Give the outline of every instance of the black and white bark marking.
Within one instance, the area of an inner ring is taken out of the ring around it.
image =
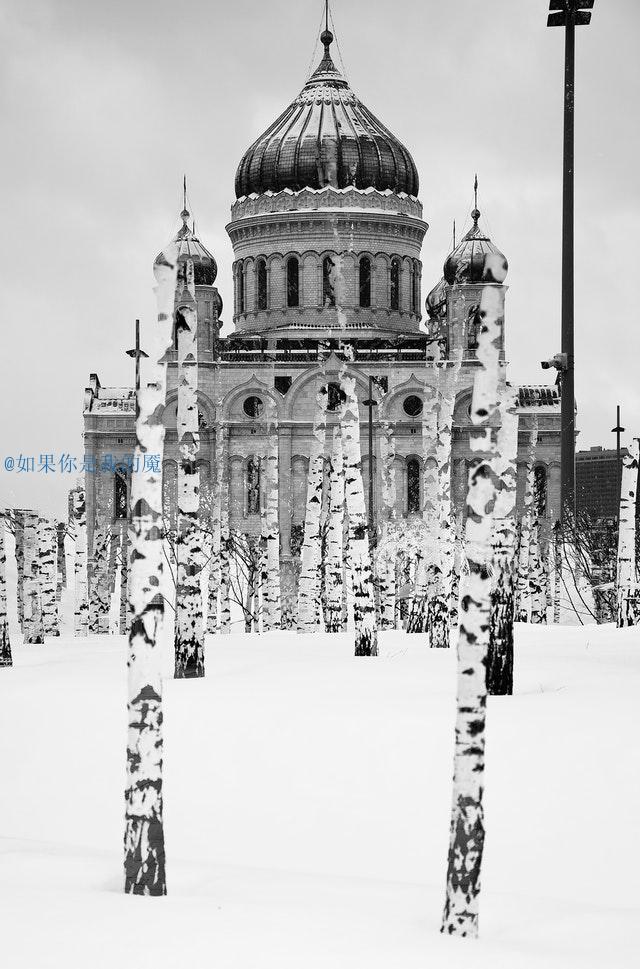
[[[5,518],[4,514],[0,514],[0,667],[7,667],[12,665],[12,658],[7,611],[6,574],[5,529]]]
[[[490,423],[498,407],[499,345],[503,318],[504,294],[503,287],[489,284],[483,287],[480,306],[482,325],[478,341],[477,358],[480,364],[475,376],[471,409],[472,428],[470,446],[475,455],[470,468],[467,500],[466,549],[469,572],[463,583],[458,648],[458,678],[452,810],[445,904],[442,927],[443,932],[465,936],[477,936],[481,862],[484,843],[483,803],[486,700],[486,662],[489,640],[491,595],[490,559],[496,480],[492,464],[496,457]]]
[[[320,622],[320,612],[319,607],[320,591],[321,543],[320,525],[324,472],[324,455],[326,436],[326,421],[328,394],[327,386],[322,376],[321,383],[316,392],[313,429],[309,461],[304,532],[304,536],[301,553],[301,570],[298,589],[298,631],[310,633],[318,631]]]
[[[202,537],[199,520],[199,472],[196,462],[199,445],[199,429],[197,396],[198,376],[197,319],[193,262],[189,259],[182,267],[182,290],[176,299],[176,325],[178,345],[178,393],[177,428],[180,459],[178,470],[178,512],[175,646],[175,678],[192,678],[204,676],[204,628],[200,576],[203,562]]]
[[[73,521],[75,536],[75,561],[74,565],[75,585],[74,636],[87,636],[88,632],[89,608],[87,566],[87,539],[85,489],[78,489],[72,492],[73,510]]]
[[[534,463],[538,434],[538,422],[536,416],[530,433],[526,469],[526,481],[522,516],[520,524],[520,541],[518,559],[518,571],[516,597],[516,620],[522,622],[528,622],[530,618],[531,606],[530,572],[531,556],[531,531],[532,521],[535,510],[535,498],[534,494],[535,478]]]
[[[143,377],[137,397],[136,448],[137,468],[131,476],[131,574],[129,607],[132,616],[128,658],[128,719],[126,807],[124,847],[125,891],[132,894],[166,895],[166,884],[162,788],[163,743],[162,674],[160,634],[165,608],[162,592],[164,579],[162,473],[144,467],[144,454],[159,454],[162,467],[165,432],[162,417],[166,396],[166,358],[172,347],[172,326],[176,280],[176,248],[173,243],[154,267],[156,279],[157,323],[151,335],[149,358],[142,361]]]
[[[24,642],[30,644],[42,644],[44,640],[44,632],[42,620],[42,609],[40,575],[39,542],[40,520],[36,512],[24,511]]]
[[[616,624],[618,628],[640,624],[640,588],[637,581],[636,560],[636,513],[639,446],[635,438],[633,444],[628,453],[624,455],[621,479],[621,486],[616,587]]]

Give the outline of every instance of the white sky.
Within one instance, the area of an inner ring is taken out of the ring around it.
[[[180,0],[0,0],[0,122],[4,137],[0,199],[3,218],[0,307],[4,332],[1,375],[0,504],[31,506],[64,516],[71,476],[8,473],[3,466],[6,455],[70,452],[82,456],[82,398],[91,370],[107,385],[131,381],[132,363],[122,352],[132,345],[134,317],[153,321],[152,259],[180,225],[182,173],[186,170],[198,234],[218,260],[226,334],[231,330],[231,248],[226,232],[236,167],[245,149],[296,95],[306,79],[321,19],[322,0]],[[440,276],[455,217],[459,235],[469,226],[474,172],[478,172],[483,223],[508,258],[507,347],[512,381],[539,383],[550,379],[538,362],[560,350],[560,286],[563,30],[546,28],[547,0],[333,0],[333,17],[349,80],[362,101],[410,148],[419,170],[425,218],[430,225],[422,251],[424,296]],[[640,5],[636,0],[596,0],[591,27],[578,28],[576,122],[576,379],[581,447],[614,442],[615,405],[620,402],[628,439],[640,432],[640,329],[635,294],[639,265],[637,235],[639,199]]]

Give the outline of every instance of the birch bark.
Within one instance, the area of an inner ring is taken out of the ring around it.
[[[58,544],[56,523],[46,518],[41,518],[40,535],[41,546],[39,551],[40,557],[42,611],[43,631],[45,636],[60,636],[56,595],[57,573],[57,552]]]
[[[17,509],[14,513],[14,525],[15,551],[17,575],[17,612],[20,631],[24,634],[24,522],[24,512]]]
[[[419,543],[414,594],[411,607],[407,629],[408,633],[423,633],[428,631],[429,604],[435,588],[435,567],[438,554],[438,471],[436,454],[439,399],[439,370],[434,362],[435,383],[432,388],[425,378],[424,387],[422,421],[422,442],[423,458],[422,481],[422,535]]]
[[[304,536],[301,554],[302,561],[298,592],[298,632],[315,633],[319,627],[319,601],[320,593],[319,572],[321,561],[320,536],[320,524],[324,469],[324,453],[326,437],[326,419],[328,392],[324,378],[316,393],[313,432],[310,451],[304,532]]]
[[[265,599],[265,611],[263,617],[263,626],[265,630],[280,629],[282,620],[280,577],[280,540],[279,517],[279,446],[277,412],[274,402],[268,397],[267,404],[267,451],[265,463],[265,506],[264,513],[265,537],[266,581],[263,586],[263,592]]]
[[[75,584],[74,636],[87,636],[89,612],[87,566],[87,539],[85,493],[84,489],[72,491],[73,501],[73,515],[75,535],[75,562],[74,566]]]
[[[338,633],[343,631],[345,618],[343,571],[344,564],[343,545],[345,490],[341,430],[338,424],[333,431],[330,480],[330,498],[325,579],[326,595],[326,631],[330,633]]]
[[[640,624],[640,590],[637,579],[636,562],[636,513],[639,448],[638,439],[635,439],[632,448],[623,458],[620,505],[616,587],[616,624],[619,628]]]
[[[223,438],[221,425],[217,422],[216,429],[214,475],[212,500],[211,529],[211,550],[208,589],[207,633],[214,634],[219,631],[218,607],[221,585],[221,509],[223,461],[224,457]]]
[[[6,568],[5,535],[6,520],[4,514],[0,514],[0,668],[5,667],[12,666],[12,656],[7,611]]]
[[[359,410],[355,377],[348,373],[347,362],[350,357],[350,348],[346,348],[345,360],[340,371],[340,385],[343,397],[341,417],[341,429],[345,478],[345,498],[348,517],[348,552],[353,595],[353,603],[355,634],[355,656],[378,656],[376,618],[372,564],[370,551],[365,500],[361,469],[360,429]]]
[[[531,555],[531,528],[534,509],[534,463],[538,432],[538,423],[535,417],[529,438],[526,471],[526,480],[522,514],[520,526],[520,544],[518,558],[518,572],[516,602],[516,616],[518,622],[529,622],[531,608],[530,579],[529,575]]]
[[[478,340],[477,358],[481,366],[475,376],[471,409],[472,431],[469,444],[476,456],[470,468],[467,502],[466,545],[469,574],[464,581],[458,647],[458,686],[454,765],[453,797],[446,893],[442,931],[451,934],[477,936],[480,873],[484,840],[483,804],[486,700],[486,660],[489,641],[491,587],[490,569],[492,522],[496,485],[492,463],[495,459],[495,446],[492,441],[490,422],[498,406],[499,345],[503,319],[504,291],[501,286],[485,285],[482,291],[480,310],[482,325]]]
[[[228,429],[220,424],[220,446],[222,454],[220,465],[221,484],[220,489],[220,571],[220,633],[229,635],[231,624],[230,597],[231,577],[229,510],[229,480]]]
[[[178,349],[178,393],[177,426],[180,460],[178,468],[178,514],[175,649],[175,678],[192,678],[204,676],[204,631],[200,577],[203,556],[199,518],[199,498],[200,476],[196,461],[199,445],[199,430],[197,392],[198,381],[197,318],[193,262],[189,260],[181,266],[182,290],[176,301],[176,322]]]
[[[42,621],[42,613],[39,559],[38,551],[39,547],[39,518],[36,512],[26,511],[24,517],[24,642],[30,644],[42,644],[44,640],[44,633]]]
[[[378,548],[379,553],[380,611],[381,628],[392,629],[395,625],[397,541],[395,524],[396,512],[396,491],[395,468],[396,447],[394,430],[390,421],[386,418],[381,418],[380,446],[382,473],[382,495],[384,515],[381,538]],[[379,413],[382,406],[382,395],[378,393],[378,405]]]
[[[513,691],[514,600],[515,570],[514,563],[517,547],[516,510],[518,428],[518,416],[516,410],[516,390],[507,386],[500,403],[500,426],[497,436],[494,470],[497,478],[497,490],[494,513],[493,552],[493,582],[490,635],[487,663],[487,690],[490,695],[511,695]]]
[[[165,434],[162,418],[166,395],[166,357],[172,346],[172,324],[176,283],[176,248],[173,243],[154,267],[156,280],[157,322],[153,332],[148,360],[142,361],[144,378],[137,396],[136,431],[136,468],[131,477],[131,575],[129,608],[132,617],[128,657],[128,720],[126,810],[124,846],[125,891],[132,894],[165,895],[166,887],[162,786],[163,742],[162,729],[162,667],[160,649],[160,635],[165,606],[162,593],[164,574],[162,486],[162,473],[144,467],[144,454],[158,454],[161,468]]]

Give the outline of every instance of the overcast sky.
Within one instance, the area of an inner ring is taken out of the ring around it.
[[[226,334],[232,327],[231,247],[225,229],[234,195],[234,172],[243,152],[297,94],[318,56],[322,0],[179,0],[0,0],[2,179],[1,381],[0,504],[34,507],[63,516],[70,476],[5,472],[5,456],[71,453],[82,456],[82,399],[90,372],[98,372],[103,385],[123,385],[131,380],[132,364],[123,351],[132,345],[134,318],[153,321],[152,264],[157,252],[180,226],[182,172],[186,172],[199,235],[218,260]],[[440,277],[455,217],[459,235],[470,223],[473,176],[477,170],[483,223],[509,260],[506,330],[511,381],[539,383],[549,380],[539,361],[560,350],[560,290],[563,30],[546,28],[548,0],[333,0],[333,18],[348,78],[359,97],[411,150],[420,174],[420,196],[429,228],[423,248],[423,296]],[[576,383],[581,447],[614,443],[615,404],[621,403],[628,438],[640,432],[640,318],[635,291],[640,271],[638,238],[639,206],[640,3],[636,0],[596,0],[591,27],[578,28],[576,122]]]

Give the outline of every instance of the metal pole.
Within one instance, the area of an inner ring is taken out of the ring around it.
[[[564,135],[563,168],[562,274],[562,303],[561,326],[562,352],[566,354],[567,368],[562,375],[561,412],[561,491],[562,513],[571,517],[575,514],[575,397],[574,374],[574,103],[575,69],[575,24],[573,12],[568,12],[565,27]]]
[[[135,359],[135,384],[136,394],[140,388],[140,323],[139,319],[135,319],[135,348],[136,352]]]

